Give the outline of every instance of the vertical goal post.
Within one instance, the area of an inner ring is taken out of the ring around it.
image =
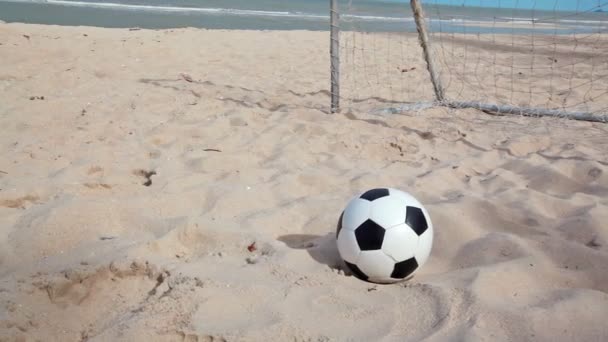
[[[339,38],[340,32],[339,23],[338,0],[330,0],[330,30],[331,28],[330,37],[331,75],[331,113],[339,112],[340,90],[339,79],[340,81],[340,60],[339,56],[340,50],[340,45]]]
[[[433,86],[436,98],[436,100],[440,103],[445,101],[444,91],[432,53],[426,24],[422,7],[421,0],[411,0],[410,3],[413,13],[419,38],[419,43],[423,50],[424,58],[426,62]]]

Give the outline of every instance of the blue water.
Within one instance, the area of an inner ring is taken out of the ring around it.
[[[191,27],[219,29],[292,30],[296,29],[315,30],[329,30],[329,0],[0,0],[0,21],[109,27],[137,27],[158,29],[163,28]],[[529,31],[517,25],[510,27],[504,23],[558,22],[563,26],[557,32],[608,32],[608,14],[595,12],[603,8],[608,10],[608,5],[579,9],[577,13],[533,10],[527,9],[485,8],[436,5],[430,0],[425,9],[430,19],[431,30],[473,33],[496,32],[516,33]],[[414,32],[415,28],[408,2],[393,0],[339,0],[342,30],[404,32]],[[556,33],[555,29],[544,29],[540,26],[534,31]],[[478,26],[471,25],[470,21],[486,23]],[[486,25],[494,22],[502,25]]]

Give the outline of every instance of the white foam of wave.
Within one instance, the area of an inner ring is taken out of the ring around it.
[[[591,20],[587,19],[583,20],[575,19],[551,18],[532,18],[510,17],[498,17],[495,19],[507,22],[520,23],[551,23],[587,25],[604,25],[608,24],[608,18],[605,20]]]
[[[449,22],[457,24],[470,25],[476,23],[493,23],[520,25],[558,25],[571,28],[588,28],[590,27],[604,29],[608,28],[608,18],[605,20],[591,20],[587,19],[583,20],[575,19],[549,18],[534,18],[512,17],[479,18],[468,18],[456,18],[433,20],[436,21]]]
[[[344,14],[339,17],[346,19],[355,19],[367,21],[375,21],[396,22],[405,22],[414,21],[414,19],[413,18],[401,17],[387,17],[375,16],[353,15]]]

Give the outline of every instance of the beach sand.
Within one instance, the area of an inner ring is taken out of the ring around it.
[[[328,115],[328,32],[281,31],[139,30],[0,24],[0,311],[0,341],[348,341],[604,341],[608,339],[608,158],[608,125],[552,119],[491,116],[475,110],[457,110],[435,107],[394,115],[373,115],[356,108],[357,101],[344,101],[352,108],[339,114]],[[399,188],[415,195],[427,208],[435,226],[435,243],[429,260],[409,282],[385,286],[362,282],[344,271],[334,243],[337,218],[351,196],[378,185]],[[429,99],[431,88],[414,38],[407,50],[412,64],[390,66],[408,68],[408,83]]]

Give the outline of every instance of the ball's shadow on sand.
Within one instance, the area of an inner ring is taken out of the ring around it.
[[[289,247],[295,249],[305,249],[314,260],[322,264],[328,265],[330,268],[335,269],[344,270],[345,268],[337,248],[335,233],[331,232],[323,236],[306,234],[290,234],[281,236],[277,239],[284,243]]]

